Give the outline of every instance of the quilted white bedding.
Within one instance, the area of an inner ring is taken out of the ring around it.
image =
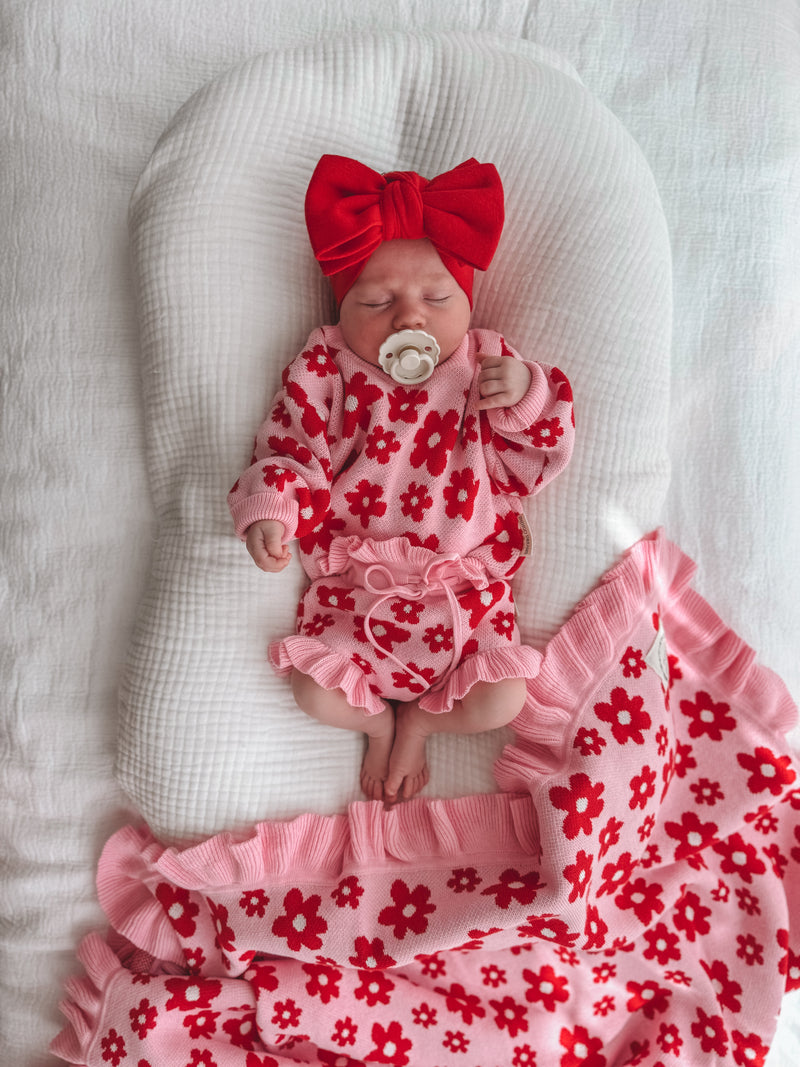
[[[664,333],[670,310],[650,291],[630,314],[642,341],[641,362],[631,369],[637,403],[615,408],[610,381],[582,355],[584,460],[542,513],[539,550],[552,562],[522,596],[531,639],[544,640],[618,552],[660,522],[698,565],[697,588],[799,696],[800,536],[800,15],[793,0],[698,0],[697,3],[506,1],[460,4],[456,26],[447,1],[174,0],[170,5],[99,0],[6,0],[2,8],[0,95],[4,116],[0,207],[6,252],[0,265],[3,334],[3,866],[0,1057],[4,1063],[43,1067],[57,1063],[45,1050],[61,1024],[56,1008],[79,936],[102,922],[93,877],[103,841],[141,811],[165,835],[208,833],[226,823],[327,807],[349,799],[340,789],[357,757],[351,738],[324,741],[304,723],[284,739],[281,767],[320,752],[314,786],[272,766],[260,795],[258,750],[239,766],[229,752],[248,746],[260,682],[245,683],[248,719],[233,725],[225,761],[207,761],[208,733],[195,748],[184,714],[147,719],[148,734],[134,713],[153,699],[131,700],[131,664],[158,652],[175,685],[175,627],[196,623],[176,599],[171,617],[148,609],[153,606],[153,566],[171,558],[165,542],[179,517],[220,516],[213,544],[198,539],[195,563],[241,557],[234,589],[204,589],[215,603],[229,596],[247,601],[260,578],[224,525],[224,510],[216,505],[245,457],[246,445],[284,355],[288,358],[324,308],[323,288],[297,257],[300,223],[287,221],[283,315],[262,307],[241,317],[240,336],[217,336],[225,356],[254,372],[253,352],[273,342],[283,351],[263,377],[214,394],[201,412],[206,462],[219,464],[196,498],[153,476],[168,452],[172,471],[199,395],[190,362],[154,366],[151,334],[138,335],[127,229],[128,201],[162,131],[180,106],[210,80],[266,51],[281,57],[269,106],[289,114],[318,89],[325,63],[307,65],[321,38],[370,31],[379,48],[392,48],[390,32],[484,34],[484,64],[493,69],[489,34],[552,49],[562,60],[539,53],[558,83],[599,101],[639,147],[653,175],[652,242],[668,235],[672,253],[672,341]],[[424,110],[419,165],[482,153],[468,146],[462,99],[436,96],[433,110]],[[367,163],[404,146],[365,125],[370,100],[324,127],[345,151],[353,138]],[[438,754],[442,789],[491,789],[486,747]],[[510,114],[505,159],[519,228],[531,225],[520,160],[536,143],[519,115]],[[487,276],[478,309],[486,318],[512,311],[514,243]],[[768,1067],[800,1060],[800,1005],[788,996]],[[226,639],[241,639],[243,661],[259,666],[263,606]],[[475,90],[476,127],[484,138],[504,132],[487,121],[496,95]],[[296,185],[283,206],[290,220],[305,164],[311,163],[312,137],[295,157]],[[558,339],[556,312],[516,324]],[[585,322],[603,347],[614,320]],[[230,299],[258,298],[238,276]],[[291,615],[296,589],[287,592],[280,610]],[[154,572],[161,587],[176,577],[169,569]],[[193,650],[207,668],[214,647]],[[123,682],[122,731],[118,738],[118,693]],[[197,352],[205,375],[213,352]],[[128,795],[117,784],[117,753]],[[292,710],[272,705],[277,723]],[[140,186],[140,209],[154,172]],[[642,305],[655,319],[643,328]]]

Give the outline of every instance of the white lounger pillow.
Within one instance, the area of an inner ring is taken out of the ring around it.
[[[522,638],[542,647],[622,550],[660,523],[668,478],[667,435],[671,281],[666,226],[650,171],[629,135],[558,57],[530,43],[483,34],[405,34],[342,38],[256,57],[212,82],[184,105],[155,148],[132,199],[131,236],[138,281],[149,470],[160,532],[122,687],[119,771],[123,785],[157,836],[174,842],[309,812],[335,813],[357,798],[362,736],[316,725],[295,708],[287,683],[273,675],[265,657],[268,640],[292,631],[303,576],[298,564],[276,577],[259,572],[232,530],[225,494],[250,457],[253,436],[279,383],[280,373],[315,325],[336,320],[333,301],[311,253],[304,226],[303,198],[312,169],[323,152],[351,155],[380,171],[409,168],[431,177],[471,156],[496,163],[506,188],[507,222],[495,262],[477,285],[473,325],[498,328],[523,355],[560,366],[574,383],[577,446],[569,470],[531,503],[534,552],[515,581]],[[430,797],[494,790],[492,765],[506,737],[499,734],[432,739]]]

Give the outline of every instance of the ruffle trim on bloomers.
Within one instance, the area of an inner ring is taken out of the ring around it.
[[[342,689],[352,707],[365,709],[367,715],[379,714],[385,707],[385,700],[372,689],[368,677],[357,664],[343,654],[334,651],[317,638],[301,635],[291,635],[270,645],[269,660],[278,675],[287,676],[294,668],[309,676],[325,690]],[[428,690],[420,699],[420,705],[426,711],[436,714],[450,712],[455,702],[462,699],[477,682],[496,682],[512,678],[534,679],[538,673],[542,658],[541,653],[529,646],[509,644],[508,648],[498,648],[471,655],[450,674],[441,688]],[[414,699],[415,694],[410,690],[408,699]]]

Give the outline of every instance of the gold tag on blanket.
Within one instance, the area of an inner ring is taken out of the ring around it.
[[[523,542],[521,553],[524,556],[530,556],[532,548],[532,534],[526,517],[523,512],[518,512],[518,520]]]

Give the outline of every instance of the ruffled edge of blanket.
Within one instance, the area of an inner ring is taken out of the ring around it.
[[[60,1010],[67,1020],[67,1024],[50,1044],[49,1049],[55,1055],[65,1060],[73,1067],[85,1067],[89,1063],[91,1047],[95,1040],[105,998],[105,990],[111,978],[120,970],[120,960],[99,934],[91,933],[84,938],[79,947],[77,955],[85,970],[85,975],[72,977],[67,980],[65,988],[66,996],[59,1005]]]
[[[516,737],[494,766],[501,792],[443,800],[416,798],[386,811],[379,801],[354,803],[344,815],[305,814],[291,821],[259,822],[246,837],[223,833],[184,848],[162,846],[145,827],[126,827],[110,839],[99,862],[98,898],[114,928],[161,960],[180,962],[183,954],[177,937],[170,933],[155,893],[159,882],[201,891],[299,879],[335,884],[347,872],[394,869],[412,863],[416,868],[507,861],[539,852],[538,825],[531,807],[531,791],[562,766],[598,674],[616,665],[625,641],[646,610],[669,614],[670,646],[682,656],[704,657],[764,728],[784,732],[795,724],[796,709],[779,677],[756,663],[753,651],[725,625],[705,601],[689,587],[696,568],[690,559],[658,530],[633,546],[582,602],[546,648],[538,675],[529,682],[528,703],[513,724]]]

